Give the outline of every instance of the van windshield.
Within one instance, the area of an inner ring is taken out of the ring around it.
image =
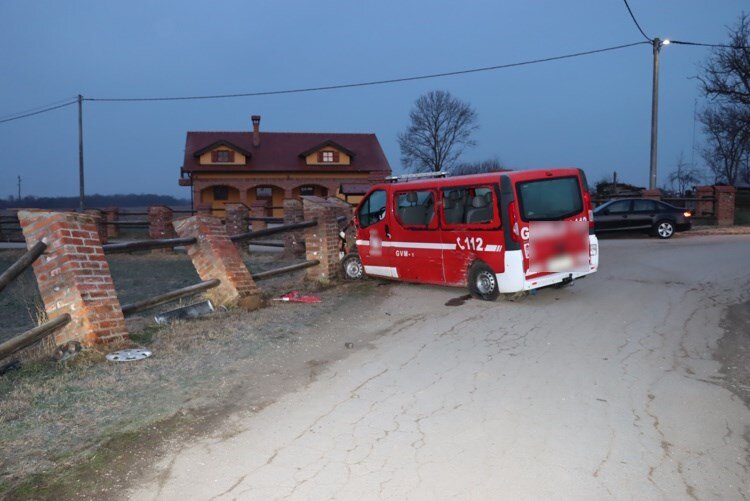
[[[566,177],[519,182],[517,188],[521,216],[524,221],[560,220],[578,214],[583,210],[582,198],[578,178],[572,175],[571,177]]]

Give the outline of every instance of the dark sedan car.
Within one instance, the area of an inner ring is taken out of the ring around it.
[[[690,230],[692,214],[684,209],[659,201],[647,199],[620,199],[609,201],[597,207],[594,211],[595,233],[622,231],[644,231],[663,239],[668,239],[677,231]]]

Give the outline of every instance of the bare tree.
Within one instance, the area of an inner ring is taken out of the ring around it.
[[[707,144],[702,151],[702,155],[714,175],[714,181],[733,185],[737,183],[743,162],[750,147],[750,130],[745,124],[742,111],[731,105],[723,105],[706,109],[700,116],[707,139]]]
[[[410,123],[405,132],[399,134],[398,138],[403,164],[414,172],[437,172],[451,167],[460,156],[464,149],[476,145],[472,138],[473,132],[478,129],[478,117],[476,111],[467,103],[453,96],[448,91],[431,91],[419,97],[409,115]]]
[[[735,26],[729,28],[729,42],[727,46],[714,49],[699,78],[705,95],[710,99],[710,105],[700,116],[707,139],[707,145],[701,153],[714,174],[716,182],[723,182],[734,184],[744,177],[747,166],[747,157],[750,150],[750,17],[743,13]]]
[[[701,182],[702,176],[699,170],[685,162],[683,152],[681,152],[677,162],[676,168],[670,173],[667,180],[679,196],[683,196],[687,190]]]
[[[489,159],[478,162],[467,162],[456,164],[449,169],[450,174],[454,176],[480,173],[501,172],[511,170],[504,166],[498,157],[494,157]]]

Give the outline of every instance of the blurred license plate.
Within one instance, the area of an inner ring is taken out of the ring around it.
[[[572,256],[568,255],[561,255],[549,259],[547,264],[548,272],[560,272],[569,271],[574,268],[574,260]]]

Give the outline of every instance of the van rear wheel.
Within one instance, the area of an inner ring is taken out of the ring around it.
[[[478,262],[471,266],[468,276],[468,287],[472,296],[489,301],[493,301],[498,297],[499,293],[496,275],[492,269],[486,264],[482,262]]]
[[[364,269],[360,258],[358,254],[349,254],[343,258],[341,263],[345,278],[349,280],[361,280],[364,276]]]

